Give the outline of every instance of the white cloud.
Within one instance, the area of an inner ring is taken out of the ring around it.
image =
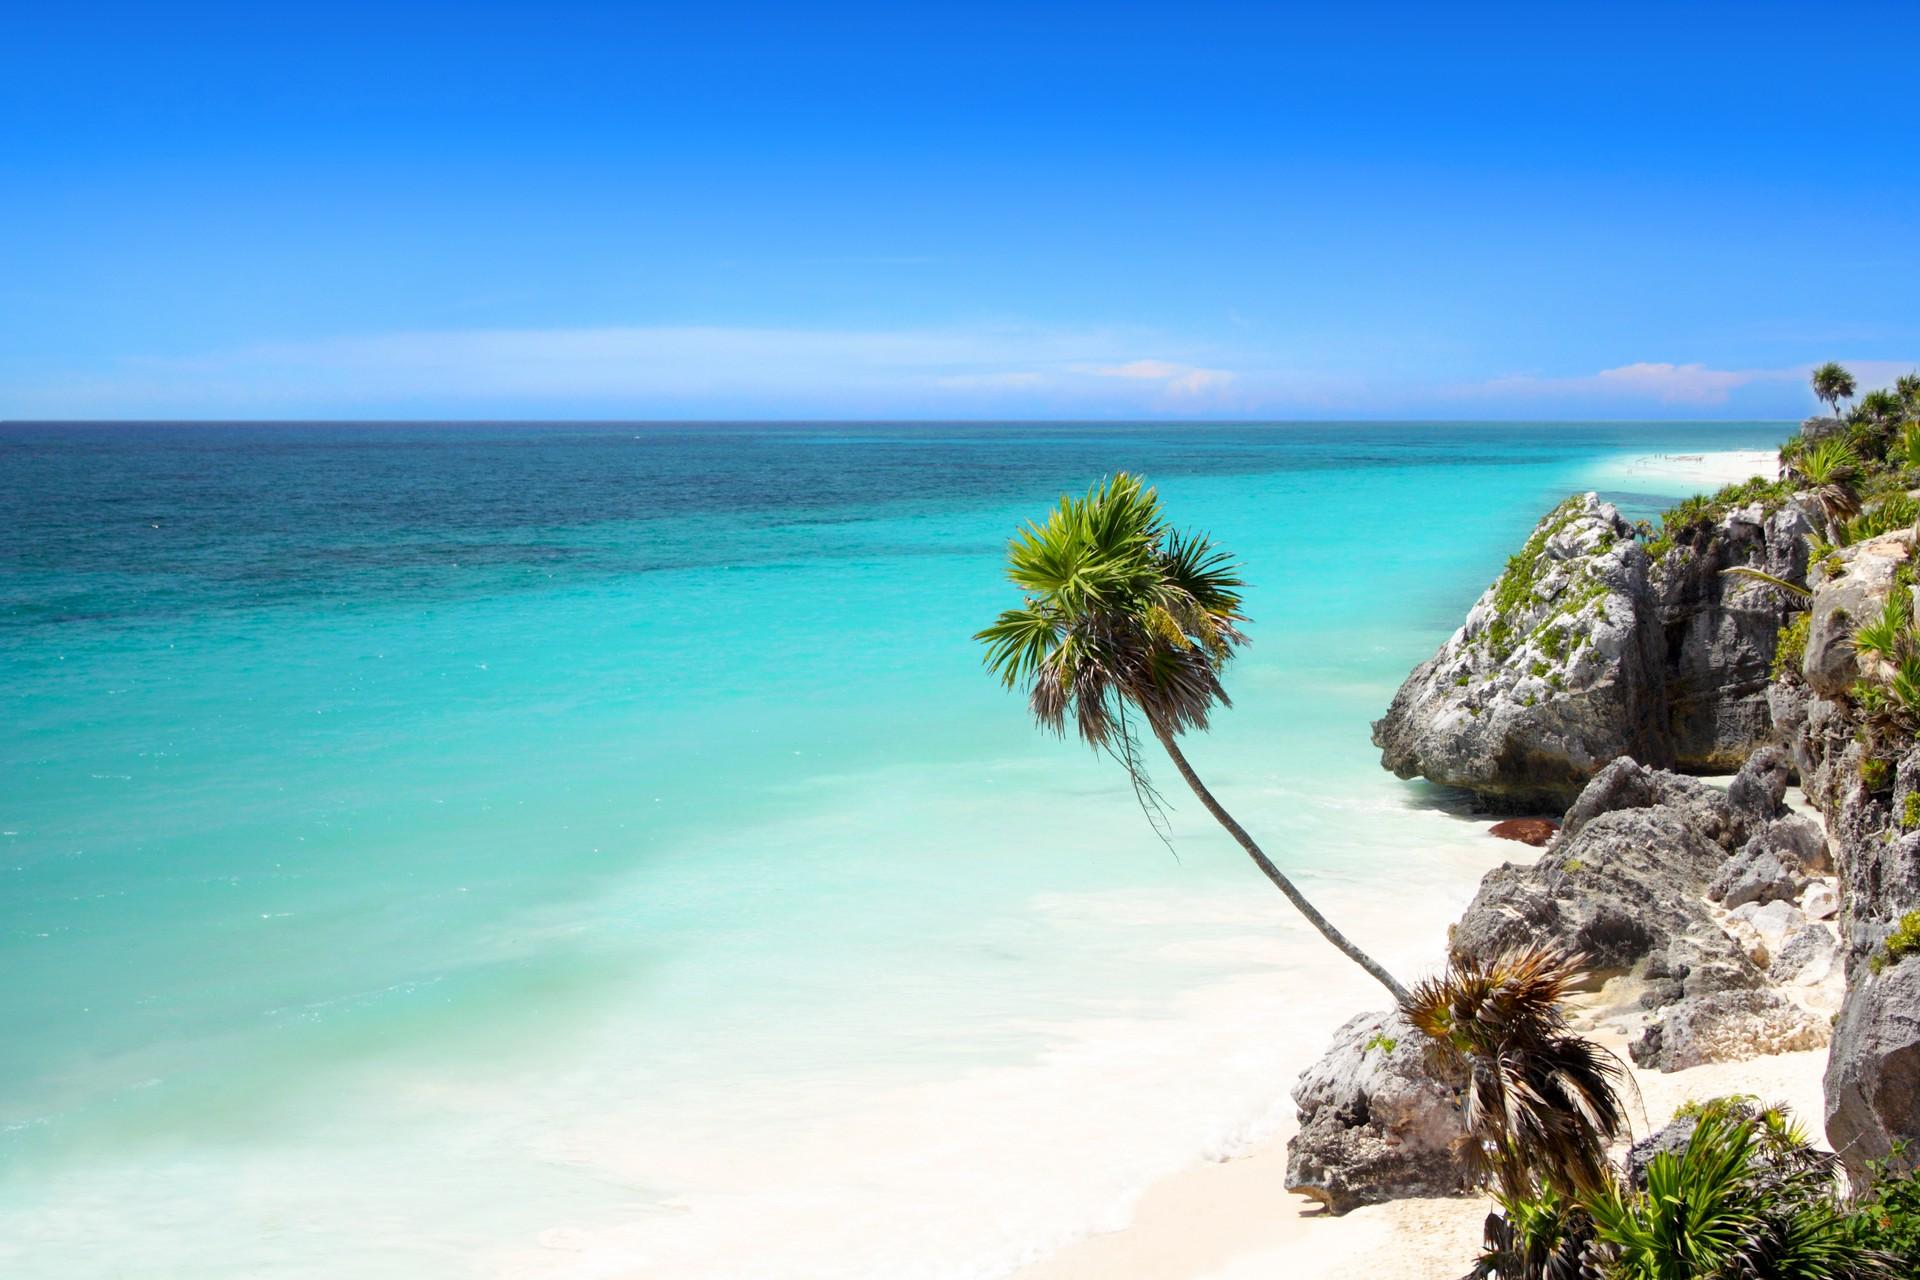
[[[1223,389],[1234,380],[1235,375],[1227,370],[1203,368],[1161,359],[1137,359],[1118,364],[1081,367],[1080,371],[1096,377],[1158,383],[1163,391],[1173,397],[1192,397]]]
[[[1147,359],[1137,359],[1122,364],[1085,367],[1085,372],[1101,377],[1140,380],[1165,380],[1180,375],[1186,367],[1163,360]]]
[[[1584,375],[1553,377],[1521,375],[1496,378],[1464,390],[1468,396],[1490,396],[1497,399],[1526,398],[1598,399],[1605,404],[1628,403],[1695,406],[1699,407],[1725,405],[1734,392],[1745,387],[1804,379],[1804,371],[1796,369],[1719,370],[1697,363],[1636,362]]]
[[[1165,385],[1166,391],[1177,396],[1193,396],[1202,395],[1225,387],[1234,380],[1235,375],[1229,371],[1194,368],[1170,378]]]

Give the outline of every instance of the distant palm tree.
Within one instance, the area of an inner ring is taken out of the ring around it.
[[[1813,370],[1810,380],[1817,397],[1830,406],[1835,417],[1839,414],[1839,401],[1853,397],[1856,387],[1854,377],[1838,363],[1828,362]]]
[[[1889,425],[1899,420],[1904,410],[1899,395],[1892,391],[1882,389],[1868,392],[1860,398],[1856,411],[1857,415],[1876,424]]]
[[[1214,706],[1231,706],[1218,674],[1243,641],[1239,567],[1205,537],[1171,530],[1155,491],[1123,472],[1090,489],[1084,498],[1063,496],[1043,524],[1030,524],[1009,543],[1008,576],[1025,594],[1024,607],[1007,610],[974,638],[987,645],[986,663],[1008,688],[1027,684],[1030,710],[1041,726],[1063,734],[1069,718],[1083,741],[1120,761],[1150,814],[1158,810],[1131,722],[1137,712],[1199,800],[1264,873],[1327,940],[1393,993],[1396,1002],[1407,998],[1406,988],[1323,916],[1206,788],[1177,745],[1181,732],[1206,729]]]
[[[1827,540],[1835,546],[1844,544],[1844,523],[1860,512],[1861,504],[1854,483],[1859,464],[1858,456],[1848,441],[1836,437],[1818,441],[1803,451],[1795,460],[1793,468],[1809,488],[1811,497],[1820,510],[1827,527]]]
[[[1920,373],[1911,373],[1897,378],[1894,387],[1894,392],[1901,402],[1905,410],[1910,414],[1920,414]]]
[[[1580,959],[1540,945],[1521,945],[1490,958],[1455,954],[1443,975],[1422,982],[1402,1007],[1411,1023],[1429,1038],[1428,1057],[1440,1074],[1467,1077],[1464,1157],[1481,1181],[1491,1181],[1503,1198],[1516,1201],[1537,1195],[1543,1187],[1564,1196],[1582,1196],[1612,1184],[1607,1149],[1626,1127],[1626,1117],[1615,1087],[1625,1070],[1611,1054],[1568,1028],[1565,1004],[1568,989],[1581,972]]]

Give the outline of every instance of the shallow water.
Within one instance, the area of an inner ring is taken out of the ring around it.
[[[1442,930],[1499,852],[1448,798],[1381,773],[1366,734],[1402,676],[1452,629],[1538,515],[1570,488],[1619,481],[1623,456],[1772,446],[1783,425],[1741,425],[55,426],[0,424],[0,875],[0,1015],[0,1261],[10,1276],[989,1276],[1116,1215],[1154,1175],[1279,1124],[1292,1071],[1374,991],[1305,929],[1194,804],[1173,793],[1174,853],[1156,839],[1112,765],[1038,732],[981,670],[969,634],[1014,600],[998,562],[1014,523],[1116,468],[1147,472],[1182,523],[1204,527],[1246,560],[1254,642],[1228,676],[1236,705],[1189,753],[1219,794],[1336,919],[1405,974],[1435,961]],[[1673,493],[1607,494],[1648,516]]]

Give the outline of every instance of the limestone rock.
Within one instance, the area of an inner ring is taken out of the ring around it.
[[[1768,968],[1768,978],[1778,983],[1788,983],[1800,991],[1805,1002],[1819,1009],[1838,1010],[1844,995],[1844,970],[1838,938],[1829,926],[1815,923],[1803,927],[1789,937],[1773,957]]]
[[[1814,526],[1797,501],[1768,512],[1759,502],[1732,510],[1692,534],[1650,567],[1651,621],[1663,643],[1662,686],[1673,761],[1687,768],[1715,772],[1737,768],[1756,746],[1772,737],[1774,720],[1768,697],[1773,656],[1780,627],[1787,620],[1788,602],[1777,590],[1725,574],[1730,567],[1752,567],[1796,583],[1807,573],[1806,535]]]
[[[1747,829],[1757,831],[1785,816],[1788,811],[1784,802],[1785,792],[1791,781],[1792,765],[1789,754],[1779,745],[1769,745],[1752,752],[1741,765],[1727,792],[1729,809]]]
[[[1660,649],[1647,615],[1647,556],[1616,509],[1590,493],[1567,500],[1549,514],[1471,610],[1463,627],[1408,677],[1372,734],[1387,767],[1402,777],[1420,776],[1473,791],[1491,807],[1523,811],[1563,805],[1608,761],[1623,754],[1660,763],[1670,758],[1659,688]]]
[[[1908,957],[1879,974],[1856,973],[1834,1030],[1825,1082],[1827,1138],[1856,1181],[1866,1174],[1868,1160],[1887,1158],[1895,1141],[1920,1142],[1920,957]]]
[[[1708,889],[1707,897],[1732,909],[1746,904],[1796,900],[1809,883],[1809,878],[1797,868],[1789,868],[1775,851],[1765,846],[1762,837],[1757,837],[1724,865]]]
[[[1829,1028],[1826,1021],[1771,989],[1723,990],[1683,1000],[1665,1010],[1628,1049],[1636,1064],[1669,1072],[1713,1062],[1723,1062],[1820,1047],[1829,1041]]]
[[[1358,1015],[1340,1028],[1324,1056],[1300,1076],[1291,1093],[1300,1113],[1300,1131],[1288,1142],[1287,1190],[1322,1201],[1333,1214],[1395,1198],[1463,1194],[1468,1188],[1467,1173],[1457,1151],[1464,1132],[1457,1092],[1446,1083],[1435,1079],[1424,1057],[1424,1036],[1397,1012]]]
[[[1765,845],[1792,869],[1812,875],[1830,874],[1834,868],[1826,835],[1818,822],[1796,813],[1783,818],[1769,825],[1764,834]]]
[[[1791,901],[1776,900],[1764,903],[1749,903],[1729,913],[1729,920],[1743,924],[1750,928],[1771,954],[1776,954],[1791,935],[1799,931],[1807,922],[1803,912]]]
[[[1802,674],[1812,692],[1831,699],[1845,692],[1861,672],[1850,640],[1855,627],[1877,613],[1891,589],[1895,571],[1910,558],[1912,533],[1904,530],[1881,535],[1850,546],[1839,554],[1837,574],[1820,565],[1810,576],[1815,592],[1809,606],[1810,618]]]
[[[1833,887],[1824,882],[1818,881],[1811,883],[1801,901],[1802,910],[1813,920],[1829,920],[1837,914],[1839,907],[1838,897]]]
[[[1652,979],[1669,984],[1675,998],[1691,983],[1693,992],[1758,985],[1761,977],[1738,947],[1713,921],[1702,895],[1708,881],[1746,831],[1732,813],[1727,796],[1698,781],[1622,759],[1613,763],[1594,778],[1566,815],[1561,834],[1536,863],[1525,867],[1509,864],[1486,874],[1472,903],[1452,930],[1451,946],[1459,951],[1487,956],[1526,942],[1547,942],[1583,955],[1597,972],[1621,971],[1647,961]]]

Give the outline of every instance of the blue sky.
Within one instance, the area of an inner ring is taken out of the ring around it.
[[[1794,417],[1812,409],[1804,368],[1837,357],[1877,382],[1920,363],[1920,97],[1912,86],[1920,6],[1723,5],[733,5],[75,5],[12,11],[0,50],[0,417],[170,417]]]

